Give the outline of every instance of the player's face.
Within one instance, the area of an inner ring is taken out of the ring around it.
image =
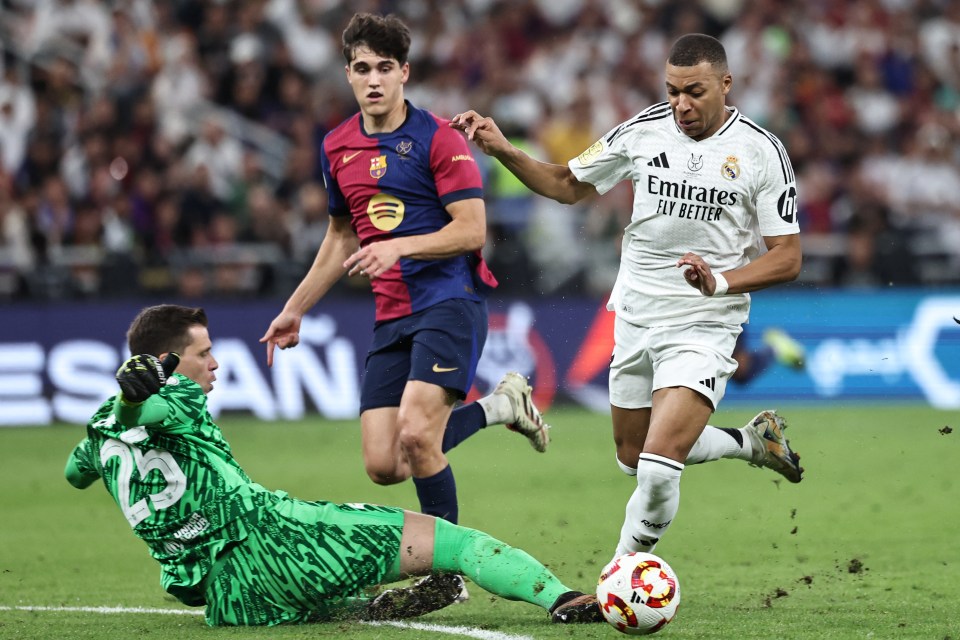
[[[694,66],[680,66],[666,65],[666,84],[667,94],[677,125],[686,135],[695,140],[703,140],[714,134],[726,120],[725,98],[732,84],[732,76],[728,73],[721,73],[707,61]]]
[[[187,377],[200,385],[204,392],[208,394],[212,389],[216,377],[214,372],[219,366],[212,354],[212,344],[207,328],[200,325],[193,325],[188,331],[191,341],[181,354],[181,359],[176,371]]]
[[[359,47],[354,50],[354,58],[346,68],[347,77],[363,115],[382,118],[403,107],[403,87],[409,76],[409,63],[400,64],[396,59],[383,57],[364,47]]]

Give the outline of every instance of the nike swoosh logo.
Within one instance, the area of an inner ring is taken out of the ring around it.
[[[342,161],[343,165],[349,162],[354,158],[361,153],[363,151],[359,151],[352,154],[343,156]]]
[[[454,371],[458,369],[458,367],[447,368],[441,367],[435,363],[433,366],[432,371],[439,373],[450,372]]]

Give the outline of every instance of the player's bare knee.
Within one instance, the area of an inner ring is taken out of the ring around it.
[[[415,465],[415,461],[422,459],[439,446],[439,443],[435,442],[428,432],[422,429],[401,427],[399,438],[400,447],[406,457],[411,463]]]
[[[365,470],[368,476],[375,484],[387,486],[402,482],[407,479],[407,474],[402,472],[396,464],[388,464],[367,462],[365,465]]]

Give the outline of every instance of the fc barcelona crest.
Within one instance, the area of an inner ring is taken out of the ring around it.
[[[379,179],[384,176],[387,170],[387,159],[385,155],[381,155],[371,159],[370,172],[371,177],[375,179]]]

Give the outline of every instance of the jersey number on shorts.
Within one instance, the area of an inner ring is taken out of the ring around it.
[[[144,452],[116,439],[107,439],[100,449],[101,464],[105,465],[108,460],[115,456],[121,459],[116,477],[119,505],[130,525],[134,527],[148,517],[151,513],[146,497],[130,505],[130,485],[135,465],[141,479],[145,479],[151,471],[159,471],[167,486],[159,492],[148,496],[155,510],[165,509],[175,504],[183,495],[186,489],[186,477],[174,458],[169,452],[155,449]]]

